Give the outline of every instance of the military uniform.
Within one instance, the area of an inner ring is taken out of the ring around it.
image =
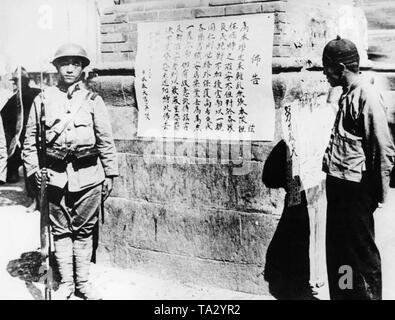
[[[89,266],[92,250],[92,233],[98,218],[98,213],[102,197],[102,183],[106,177],[114,177],[118,175],[117,157],[106,107],[101,97],[87,90],[82,82],[78,82],[65,89],[60,86],[45,89],[42,95],[36,96],[29,117],[23,151],[24,164],[28,177],[32,177],[40,168],[39,163],[37,139],[39,133],[40,105],[43,100],[45,108],[47,148],[67,154],[63,160],[52,159],[48,154],[48,196],[50,207],[50,219],[55,242],[55,254],[62,278],[62,282],[71,288],[73,284],[73,261],[69,258],[74,255],[76,262],[76,289],[82,291],[88,282]],[[77,156],[79,152],[94,149],[98,151],[98,155],[80,160]]]

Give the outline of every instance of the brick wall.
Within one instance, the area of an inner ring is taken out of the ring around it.
[[[339,26],[339,5],[352,4],[352,1],[328,0],[319,2],[311,0],[267,1],[245,0],[170,0],[134,1],[130,0],[106,9],[101,21],[101,49],[102,63],[96,66],[97,77],[92,82],[109,106],[119,155],[121,176],[115,182],[113,195],[107,202],[106,224],[102,225],[100,259],[119,266],[156,271],[164,276],[255,293],[269,293],[262,274],[265,263],[267,249],[275,230],[284,205],[284,190],[266,188],[260,180],[264,162],[274,146],[283,136],[280,121],[280,115],[285,105],[306,96],[304,104],[326,103],[328,85],[321,71],[315,71],[320,65],[322,49],[326,42],[342,32]],[[200,145],[194,141],[185,141],[183,147],[168,151],[158,147],[162,141],[137,137],[137,112],[134,88],[134,63],[137,47],[137,23],[144,21],[161,21],[263,13],[272,11],[275,15],[275,28],[273,48],[273,89],[276,111],[276,123],[275,138],[272,142],[251,141],[250,173],[243,175],[233,175],[234,165],[221,163],[193,165],[181,161],[175,164],[168,164],[165,159],[168,152],[180,159],[187,158],[183,149]],[[321,185],[307,191],[309,214],[313,221],[322,221],[325,217],[325,203]],[[324,259],[311,249],[312,266],[311,279],[323,276]],[[143,153],[148,147],[156,151],[152,156],[156,161],[148,162]],[[323,236],[317,245],[323,251]]]
[[[205,18],[210,17],[263,13],[275,13],[275,29],[273,47],[273,57],[280,57],[284,58],[297,57],[313,60],[320,60],[320,51],[326,40],[338,34],[338,4],[344,5],[351,2],[335,0],[314,3],[312,0],[294,1],[222,0],[153,0],[151,1],[123,1],[124,5],[115,6],[105,10],[101,28],[101,49],[103,62],[122,62],[129,61],[133,64],[137,48],[137,23],[145,21],[158,21]],[[326,18],[332,16],[331,20]]]

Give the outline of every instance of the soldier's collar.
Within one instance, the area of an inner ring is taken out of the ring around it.
[[[74,93],[82,88],[82,81],[79,81],[75,83],[67,88],[63,86],[60,83],[58,86],[59,90],[65,93],[67,93],[68,98],[71,99]]]

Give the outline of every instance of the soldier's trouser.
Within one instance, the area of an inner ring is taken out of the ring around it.
[[[59,264],[59,268],[62,278],[62,282],[66,282],[70,277],[70,265],[74,254],[75,260],[76,286],[79,290],[88,282],[90,262],[92,253],[93,238],[92,235],[95,225],[98,220],[98,216],[101,200],[101,196],[102,184],[79,192],[73,193],[50,186],[48,188],[48,194],[50,209],[50,219],[55,242],[55,256]],[[71,277],[73,277],[72,268],[71,266]],[[61,270],[65,270],[64,274]]]
[[[373,214],[378,205],[371,197],[367,189],[367,185],[363,182],[359,183],[342,180],[333,177],[327,176],[326,186],[327,198],[327,218],[326,241],[328,280],[331,299],[357,300],[372,299],[378,300],[382,298],[381,258],[374,240],[374,221]]]
[[[55,237],[63,237],[68,235],[74,239],[81,239],[91,236],[94,228],[98,220],[98,216],[101,200],[101,196],[102,184],[79,192],[71,192],[50,186],[48,186],[48,195],[50,211],[50,219],[52,228],[52,232]]]

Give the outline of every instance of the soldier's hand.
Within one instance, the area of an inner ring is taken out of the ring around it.
[[[111,192],[113,187],[113,178],[111,177],[106,177],[103,183],[102,191],[103,201],[105,201],[107,199]]]
[[[40,189],[41,187],[42,178],[42,174],[41,171],[37,171],[34,175],[35,180],[34,178],[34,180],[37,188]]]

